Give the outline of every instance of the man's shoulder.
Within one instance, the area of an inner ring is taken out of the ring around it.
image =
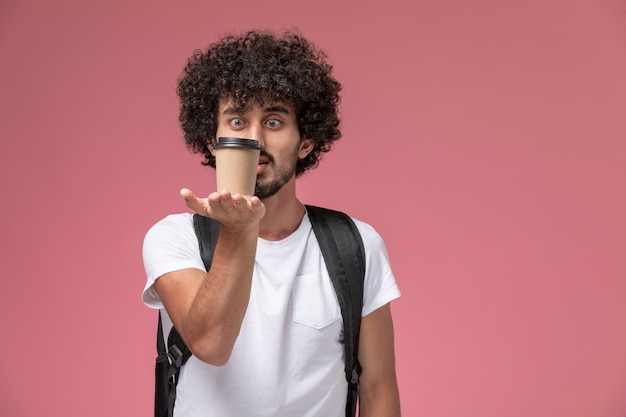
[[[146,239],[157,236],[183,234],[188,234],[190,231],[193,232],[193,214],[189,213],[178,213],[168,215],[155,223],[146,233]]]
[[[170,214],[156,222],[151,228],[160,227],[174,227],[181,226],[185,227],[189,225],[189,224],[193,224],[193,213],[178,213],[174,214]]]
[[[382,244],[382,238],[375,228],[369,223],[351,215],[349,212],[340,210],[335,208],[325,207],[318,207],[324,210],[336,211],[343,214],[348,216],[352,220],[356,227],[365,245],[372,247],[372,246],[377,247]]]

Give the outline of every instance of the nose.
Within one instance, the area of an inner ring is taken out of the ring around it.
[[[256,123],[250,127],[250,132],[249,130],[250,138],[253,139],[258,140],[261,147],[264,147],[264,132],[263,127],[261,123]]]

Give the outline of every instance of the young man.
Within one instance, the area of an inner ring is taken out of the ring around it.
[[[340,85],[333,77],[323,54],[297,34],[287,33],[280,36],[264,32],[249,32],[239,36],[228,36],[191,57],[179,82],[178,91],[182,103],[180,119],[189,148],[204,155],[206,165],[215,166],[214,147],[216,137],[239,137],[259,140],[262,149],[258,168],[255,195],[249,200],[221,189],[202,199],[186,188],[180,191],[189,209],[219,221],[221,228],[210,271],[204,269],[190,213],[170,215],[151,228],[144,241],[143,256],[148,280],[142,298],[149,307],[161,309],[165,338],[174,325],[193,354],[181,371],[174,411],[175,416],[258,416],[339,417],[345,415],[347,384],[344,371],[341,315],[337,299],[304,206],[296,197],[296,177],[318,164],[321,154],[330,150],[331,143],[341,137],[337,112]],[[382,239],[368,224],[355,220],[364,242],[366,262],[362,319],[358,357],[362,368],[359,390],[359,416],[400,416],[400,410],[394,359],[393,329],[389,303],[399,295]]]

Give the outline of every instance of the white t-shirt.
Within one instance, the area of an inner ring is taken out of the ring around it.
[[[347,386],[344,370],[341,315],[339,304],[309,220],[305,215],[298,229],[281,241],[258,240],[250,299],[241,330],[228,363],[220,367],[209,365],[192,356],[181,370],[174,413],[176,417],[192,417],[230,416],[344,417]],[[161,309],[165,339],[173,325],[152,285],[156,279],[166,273],[187,268],[196,268],[205,271],[193,225],[193,216],[188,213],[167,216],[150,229],[144,240],[143,256],[147,279],[142,301],[151,308]],[[363,239],[366,253],[366,274],[364,285],[363,317],[398,297],[400,293],[391,270],[386,249],[379,234],[367,224],[354,220]]]

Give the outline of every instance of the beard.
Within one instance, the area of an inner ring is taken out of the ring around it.
[[[295,174],[296,169],[297,153],[291,165],[276,170],[275,177],[266,181],[257,178],[254,195],[262,200],[273,196],[279,192],[283,187],[286,184],[290,181]],[[269,160],[269,164],[274,165],[274,159],[271,155],[267,154],[265,155]]]

